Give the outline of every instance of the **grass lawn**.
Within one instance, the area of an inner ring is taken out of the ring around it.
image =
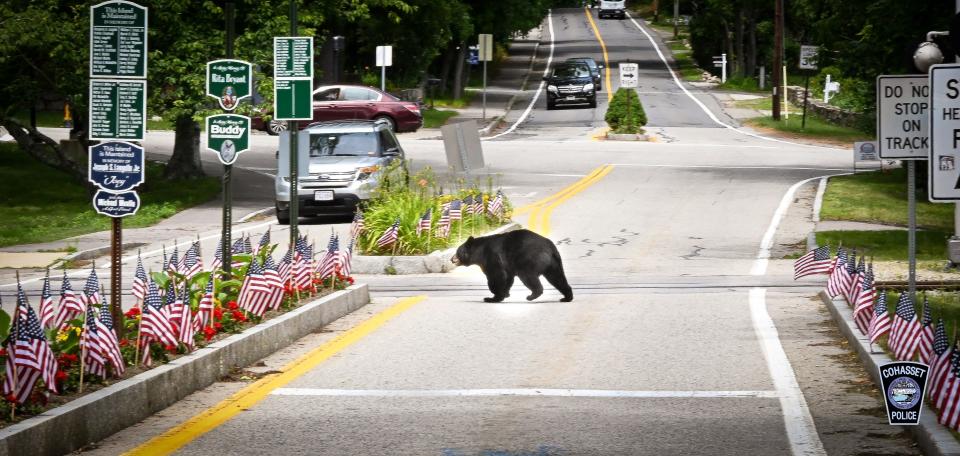
[[[449,110],[426,109],[422,111],[424,124],[423,123],[423,128],[438,128],[444,125],[448,119],[459,114],[455,111]]]
[[[63,127],[63,111],[37,111],[37,127],[56,128]],[[147,122],[147,130],[173,130],[173,125],[169,122],[165,120],[153,120],[148,117]],[[18,120],[25,125],[29,125],[30,121],[29,112],[19,112],[10,117],[12,117]]]
[[[474,97],[481,92],[478,90],[465,90],[462,98],[451,98],[447,96],[444,96],[433,98],[428,95],[424,100],[427,105],[432,105],[435,107],[460,108],[464,108],[468,106]]]
[[[830,178],[824,198],[821,214],[821,220],[843,220],[876,223],[899,226],[907,226],[906,170],[901,167],[882,173],[875,172]],[[954,205],[929,203],[924,195],[919,194],[917,198],[917,227],[933,231],[952,232],[953,228]]]
[[[816,233],[817,245],[830,245],[834,252],[839,245],[857,248],[858,256],[864,254],[878,261],[903,261],[907,259],[907,230],[885,230],[883,231],[825,231]],[[917,258],[921,261],[943,261],[947,255],[947,248],[946,239],[950,237],[951,233],[943,231],[918,231],[916,236],[917,244]]]
[[[746,120],[745,124],[781,131],[803,137],[816,138],[845,142],[866,141],[872,139],[868,134],[852,128],[835,125],[827,122],[808,111],[805,128],[802,128],[802,112],[791,110],[789,119],[782,117],[781,121],[776,121],[769,117],[764,116]]]
[[[0,246],[45,242],[108,229],[112,226],[109,217],[98,215],[92,207],[88,187],[74,181],[65,173],[43,165],[19,150],[15,144],[0,144]],[[147,162],[146,182],[136,189],[141,197],[141,206],[137,214],[124,218],[124,226],[130,228],[152,225],[185,209],[212,199],[221,192],[219,180],[212,177],[190,181],[167,181],[162,178],[163,164]]]

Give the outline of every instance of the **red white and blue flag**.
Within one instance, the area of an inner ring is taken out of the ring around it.
[[[380,237],[377,242],[377,246],[381,248],[389,246],[395,243],[398,239],[398,234],[400,222],[398,217],[395,222],[389,227],[384,232]]]
[[[888,343],[889,347],[897,360],[906,361],[912,360],[920,343],[920,336],[922,328],[920,321],[917,317],[913,302],[911,300],[908,292],[902,292],[897,305]]]
[[[203,268],[200,251],[200,245],[199,241],[195,241],[184,255],[180,268],[181,273],[188,278],[192,278],[202,271]]]
[[[946,334],[946,329],[942,319],[938,319],[937,327],[935,331],[934,354],[933,358],[928,365],[930,369],[928,377],[928,382],[927,395],[930,403],[936,405],[939,397],[940,387],[946,376],[950,361],[951,352],[949,341]]]
[[[847,252],[841,247],[839,247],[834,265],[828,280],[827,293],[833,298],[841,296],[843,292],[843,286],[846,282],[846,272]]]
[[[144,300],[146,295],[146,284],[147,278],[139,252],[138,251],[138,256],[136,269],[131,288],[131,294],[139,301]]]
[[[874,287],[874,278],[872,264],[860,277],[860,291],[857,295],[857,300],[855,301],[853,314],[856,325],[863,335],[869,334],[870,322],[873,317],[873,304],[876,297],[876,291]]]
[[[876,343],[879,338],[890,332],[891,326],[891,322],[887,307],[887,293],[883,289],[879,294],[874,310],[874,314],[871,320],[868,333],[871,344]]]
[[[814,249],[797,259],[794,265],[795,280],[806,276],[818,274],[824,274],[829,273],[832,263],[831,254],[829,246],[824,246]]]
[[[351,266],[352,262],[352,256],[354,244],[354,240],[350,240],[349,247],[341,252],[341,274],[346,277],[350,276],[352,270]]]
[[[58,364],[44,333],[36,314],[29,304],[18,280],[18,290],[12,325],[12,329],[7,347],[7,357],[2,391],[5,396],[12,394],[17,403],[23,404],[29,397],[37,381],[42,378],[48,390],[57,393],[55,376],[58,368]]]
[[[79,296],[74,291],[65,270],[61,284],[61,295],[58,307],[59,307],[55,325],[55,327],[62,329],[66,326],[68,322],[84,312],[83,302]]]
[[[339,238],[334,234],[332,234],[326,251],[323,258],[319,264],[318,271],[319,278],[322,280],[332,276],[341,269],[341,259],[339,249]]]
[[[49,269],[47,269],[41,293],[41,299],[39,307],[40,312],[39,316],[41,324],[44,328],[52,328],[55,322],[55,307],[50,285],[49,274]]]
[[[364,217],[362,212],[358,209],[355,214],[350,228],[351,238],[355,239],[361,234],[365,227]]]
[[[98,304],[101,302],[100,291],[100,286],[97,275],[94,268],[92,267],[84,286],[82,298],[84,306],[88,306],[92,304]]]
[[[490,202],[488,210],[489,210],[490,214],[498,217],[502,216],[503,210],[503,195],[501,190],[498,190],[497,193],[491,202]]]
[[[417,231],[418,236],[424,231],[430,232],[431,228],[432,220],[432,208],[428,208],[426,212],[422,215],[417,226]]]
[[[118,341],[115,334],[97,315],[94,306],[89,306],[86,313],[86,324],[80,341],[81,347],[86,349],[86,356],[83,360],[84,365],[88,367],[90,372],[103,378],[107,378],[107,366],[111,364],[117,376],[122,375],[125,369],[125,362],[121,353]],[[108,306],[104,306],[100,315],[109,314]]]
[[[242,284],[237,302],[239,307],[257,316],[262,316],[265,312],[269,304],[269,300],[272,290],[265,279],[263,268],[255,257],[251,262],[246,275]]]
[[[313,261],[313,248],[307,244],[306,237],[304,236],[298,238],[295,244],[295,248],[293,268],[293,279],[297,288],[303,290],[312,287]]]
[[[272,254],[266,256],[263,267],[263,274],[266,285],[271,289],[270,294],[267,300],[267,310],[273,310],[278,308],[282,303],[284,296],[284,282],[281,277],[278,268],[273,259]]]
[[[152,364],[149,343],[156,342],[166,345],[177,345],[177,331],[164,308],[157,285],[153,280],[148,279],[147,293],[142,308],[140,337],[138,342],[141,348],[143,362],[148,366]]]
[[[930,365],[930,361],[933,357],[934,351],[935,336],[932,318],[929,303],[925,295],[922,312],[920,340],[918,347],[919,354],[918,361]]]
[[[213,310],[215,306],[214,287],[214,277],[212,273],[209,278],[203,294],[198,304],[198,311],[196,316],[195,325],[201,328],[208,326],[211,323]]]
[[[449,217],[451,221],[456,221],[462,219],[462,204],[460,200],[454,200],[450,203],[449,210]]]
[[[442,238],[446,238],[449,236],[451,229],[451,218],[448,210],[444,210],[438,222],[437,237]]]

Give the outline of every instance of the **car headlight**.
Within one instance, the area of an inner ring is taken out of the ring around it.
[[[594,85],[593,83],[589,83],[583,86],[583,90],[586,92],[592,92],[594,89]]]
[[[547,87],[548,91],[553,92],[558,92],[558,90],[557,86],[553,85],[548,85]]]
[[[377,165],[372,166],[362,167],[356,170],[357,174],[356,179],[359,180],[364,180],[369,178],[373,173],[377,172],[381,168]]]

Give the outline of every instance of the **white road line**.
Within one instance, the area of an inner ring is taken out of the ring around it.
[[[716,123],[730,130],[749,136],[764,140],[794,145],[799,146],[837,150],[836,148],[796,143],[759,135],[738,129],[719,120],[712,111],[711,111],[685,87],[677,77],[676,73],[672,69],[658,45],[651,35],[627,12],[627,16],[630,20],[648,39],[661,60],[667,68],[676,85],[693,101]]]
[[[519,125],[525,121],[536,104],[545,86],[546,82],[541,79],[539,86],[528,106],[516,122],[503,132],[493,136],[481,138],[481,140],[490,140],[512,133]],[[544,77],[548,75],[552,62],[554,51],[554,31],[552,19],[552,11],[548,11],[547,21],[550,34],[550,48],[548,57],[545,68],[543,72]]]
[[[623,164],[617,163],[610,165],[618,167],[633,167],[688,168],[726,169],[763,169],[786,170],[802,170],[825,171],[846,171],[850,168],[826,168],[804,167],[761,166],[746,166],[698,165],[683,165],[661,164]]]
[[[823,199],[827,185],[828,177],[822,177],[820,180],[817,191],[813,206],[812,221],[816,223],[820,221],[820,214],[822,207]]]
[[[440,390],[364,390],[342,389],[290,388],[279,388],[272,391],[270,395],[291,396],[363,397],[497,397],[512,396],[535,397],[633,398],[778,398],[777,391],[656,391],[569,389],[547,389],[531,388],[509,389],[462,389]]]

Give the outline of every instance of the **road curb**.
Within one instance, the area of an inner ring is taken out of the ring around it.
[[[369,303],[369,287],[364,284],[351,287],[305,304],[293,310],[163,365],[114,384],[11,426],[0,431],[0,456],[25,455],[57,455],[70,453],[91,443],[99,441],[162,410],[192,393],[204,388],[217,381],[234,367],[247,366],[285,347],[337,319]]]
[[[835,300],[829,297],[825,291],[820,291],[818,295],[824,303],[837,323],[839,328],[859,357],[874,383],[881,388],[878,365],[894,361],[885,353],[871,353],[868,338],[861,336],[855,326],[850,309],[842,299]],[[915,426],[904,426],[914,437],[925,455],[936,456],[960,455],[960,444],[946,428],[938,423],[935,412],[925,403],[922,410],[919,425]]]
[[[543,38],[541,33],[540,39],[535,43],[528,67],[528,69],[521,84],[520,89],[508,100],[503,114],[497,117],[485,127],[479,130],[480,137],[488,135],[504,121],[511,110],[513,105],[521,93],[525,92],[529,79],[529,78],[536,60],[537,53],[541,44]]]
[[[380,274],[403,275],[415,274],[444,273],[452,271],[456,266],[449,260],[455,252],[458,247],[453,247],[433,252],[427,255],[411,256],[353,256],[351,266],[351,274]],[[520,223],[512,222],[485,234],[487,236],[522,229]],[[391,268],[393,272],[388,272]]]
[[[94,259],[109,254],[112,248],[110,245],[75,252],[64,257],[56,261],[49,269],[56,269],[65,263],[69,261]],[[149,244],[146,243],[138,242],[122,243],[121,251],[125,251],[129,249],[138,248]]]
[[[273,215],[276,209],[272,206],[257,210],[246,215],[235,223],[244,223],[255,217],[262,215]]]

